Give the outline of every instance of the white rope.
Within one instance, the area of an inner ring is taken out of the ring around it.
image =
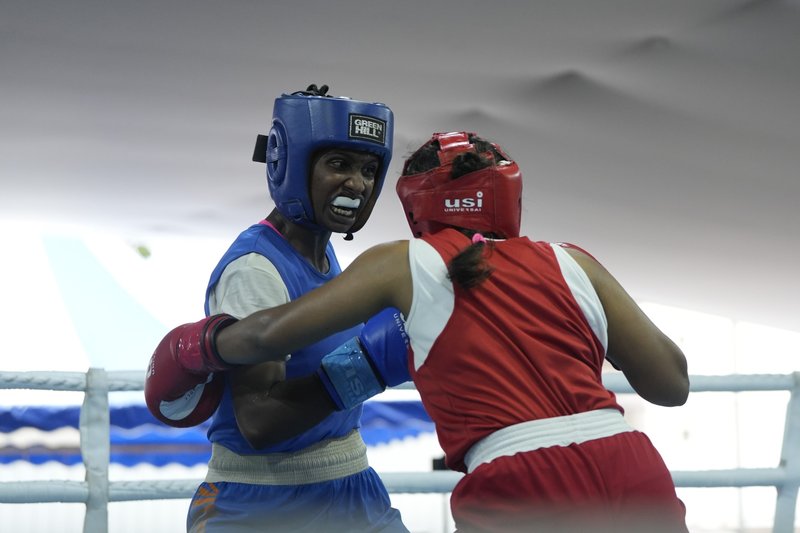
[[[108,372],[93,370],[89,374],[78,372],[0,372],[0,389],[28,389],[70,391],[88,391],[82,410],[81,433],[81,447],[87,469],[87,482],[59,480],[43,481],[0,482],[0,503],[38,503],[58,502],[87,504],[86,533],[107,531],[107,503],[113,501],[190,499],[202,479],[108,482],[108,391],[142,391],[144,382],[143,373],[138,371]],[[791,391],[779,468],[765,468],[670,472],[677,487],[734,487],[767,486],[777,487],[778,493],[773,533],[789,533],[793,531],[800,478],[800,372],[786,375],[771,374],[757,375],[690,376],[690,391],[695,392]],[[390,493],[450,493],[463,474],[449,471],[386,473],[380,475]],[[634,393],[622,373],[610,373],[603,376],[604,384],[615,393]],[[414,389],[413,384],[406,384],[399,389]]]
[[[190,499],[199,485],[202,483],[203,479],[190,479],[180,480],[169,480],[128,481],[112,482],[109,488],[109,501],[129,501],[175,499]]]
[[[780,461],[781,466],[786,469],[788,477],[795,480],[800,477],[800,372],[795,372],[793,376],[795,383],[787,408],[783,442]],[[789,532],[794,530],[795,512],[798,502],[798,493],[800,486],[800,482],[795,481],[776,486],[777,490],[775,517],[773,528],[775,532]]]
[[[67,391],[84,391],[86,387],[87,374],[82,372],[57,372],[33,371],[31,372],[0,372],[0,389],[23,389],[44,390]]]
[[[84,524],[84,533],[102,533],[108,530],[108,508],[109,478],[108,473],[110,454],[110,416],[108,396],[109,391],[107,374],[104,370],[92,368],[87,374],[87,391],[80,413],[79,427],[81,438],[81,449],[86,469],[85,477],[89,488],[86,505],[86,514]]]
[[[794,378],[792,374],[759,374],[749,375],[690,376],[690,391],[695,392],[717,392],[770,391],[791,390],[794,386]],[[26,389],[68,391],[84,391],[86,387],[86,374],[82,372],[61,372],[32,371],[28,372],[0,372],[0,389]],[[113,371],[108,373],[109,391],[142,391],[144,382],[144,373],[137,371]],[[634,392],[622,373],[612,372],[603,375],[604,385],[616,393],[630,393]],[[410,382],[392,388],[400,390],[415,390],[414,384]]]
[[[85,503],[88,498],[89,490],[87,482],[59,480],[49,480],[45,481],[24,481],[4,482],[0,483],[0,503],[50,503],[54,502],[65,503]]]
[[[672,477],[677,487],[705,488],[771,486],[800,483],[800,476],[791,476],[782,468],[755,468],[749,469],[710,470],[704,471],[672,471]],[[55,480],[51,481],[0,482],[0,503],[38,503],[51,502],[86,503],[89,495],[88,483],[84,482]],[[109,483],[108,502],[152,500],[190,499],[203,479],[117,481]],[[432,471],[428,472],[385,472],[380,475],[388,491],[393,494],[426,494],[451,492],[463,474],[450,471]]]
[[[21,389],[67,391],[76,391],[81,392],[86,390],[87,382],[87,373],[77,372],[27,371],[29,372],[0,372],[0,389]],[[112,392],[123,391],[142,391],[144,386],[144,371],[113,371],[108,373],[108,390]]]
[[[733,392],[756,391],[775,391],[792,390],[794,383],[793,374],[758,374],[754,375],[696,375],[690,376],[690,392]],[[603,383],[610,390],[616,393],[636,393],[621,372],[603,373]],[[398,390],[416,390],[412,381],[391,388]]]

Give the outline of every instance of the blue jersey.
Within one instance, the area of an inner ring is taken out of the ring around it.
[[[206,294],[205,313],[209,315],[209,297],[227,265],[238,258],[251,253],[257,253],[265,257],[275,266],[288,290],[289,297],[293,300],[335,278],[341,271],[332,246],[328,243],[326,253],[330,267],[328,273],[322,274],[313,267],[278,233],[268,224],[260,223],[252,226],[240,234],[221,259],[211,276]],[[254,451],[241,434],[235,420],[230,383],[226,383],[225,392],[208,431],[208,438],[213,443],[217,443],[240,455],[296,451],[328,438],[342,437],[358,427],[362,411],[361,406],[348,411],[337,411],[309,430],[279,444]],[[335,334],[294,353],[286,365],[286,379],[312,374],[319,366],[322,357],[358,334],[361,326]]]
[[[244,457],[245,471],[254,473],[258,480],[236,481],[238,474],[229,477],[229,470],[222,477],[224,481],[205,480],[198,488],[192,500],[187,519],[187,530],[191,533],[252,533],[266,530],[291,533],[316,533],[320,531],[335,533],[408,533],[398,510],[392,507],[388,494],[379,476],[366,462],[365,447],[357,430],[362,411],[361,406],[347,411],[337,411],[306,432],[272,447],[253,450],[240,433],[235,420],[230,383],[226,383],[225,392],[208,431],[208,437],[219,453],[233,452],[234,461],[239,465],[238,457]],[[226,266],[238,258],[253,253],[261,254],[274,265],[286,287],[291,300],[335,278],[342,271],[329,242],[326,251],[330,272],[321,275],[265,221],[247,229],[236,239],[212,273],[206,296],[206,315],[210,312],[209,299]],[[325,471],[325,464],[351,472],[317,482],[304,480],[301,484],[277,484],[259,477],[259,459],[270,457],[274,453],[296,457],[308,453],[317,454],[302,467],[314,472]],[[306,376],[316,371],[323,356],[358,334],[362,327],[355,327],[293,353],[286,365],[286,378]],[[329,455],[319,456],[319,449],[331,450]],[[351,443],[338,448],[344,442]],[[323,448],[312,446],[319,443]]]

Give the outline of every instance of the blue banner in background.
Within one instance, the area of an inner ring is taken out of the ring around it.
[[[162,466],[173,463],[188,466],[207,463],[210,458],[210,445],[206,437],[208,422],[192,428],[172,428],[154,419],[144,405],[110,407],[110,422],[111,462],[127,466],[134,466],[141,463]],[[0,432],[7,434],[27,427],[43,432],[35,445],[22,448],[7,446],[0,448],[0,465],[23,460],[37,465],[52,461],[68,465],[80,464],[82,460],[78,446],[69,447],[48,445],[46,433],[66,427],[78,430],[80,406],[38,406],[34,407],[0,407]],[[369,401],[364,404],[361,433],[367,446],[375,446],[427,433],[434,433],[434,425],[419,401]]]

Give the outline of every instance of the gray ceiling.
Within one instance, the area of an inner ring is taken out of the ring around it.
[[[402,158],[435,131],[469,129],[499,141],[519,161],[525,177],[524,231],[536,239],[576,242],[593,252],[637,298],[800,331],[800,235],[800,1],[669,0],[387,1],[144,0],[133,2],[97,0],[0,0],[0,218],[61,221],[98,226],[142,239],[155,233],[229,238],[270,210],[262,166],[250,161],[255,135],[266,131],[274,96],[316,83],[330,85],[332,94],[386,102],[396,112],[395,159],[373,219],[351,244],[333,237],[342,254],[348,257],[374,243],[409,235],[393,188]]]

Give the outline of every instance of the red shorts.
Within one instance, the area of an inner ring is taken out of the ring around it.
[[[476,531],[505,532],[531,531],[654,532],[686,532],[684,504],[677,497],[671,476],[662,458],[645,434],[636,430],[568,446],[555,446],[498,458],[479,466],[459,482],[451,496],[451,508],[458,531]]]

